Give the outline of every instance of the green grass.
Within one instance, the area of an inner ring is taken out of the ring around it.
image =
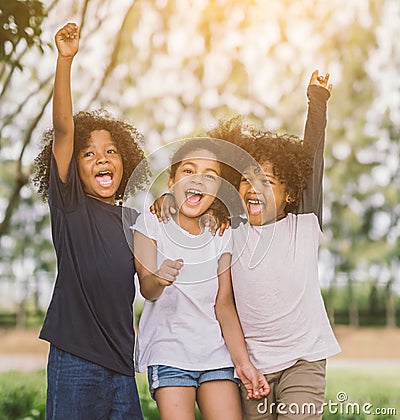
[[[44,371],[40,371],[33,373],[26,373],[14,371],[0,373],[0,418],[3,420],[40,420],[45,419],[45,402],[46,376]]]
[[[338,403],[337,410],[349,414],[346,416],[339,413],[331,414],[326,412],[324,419],[378,419],[382,420],[399,418],[400,414],[400,368],[398,364],[393,366],[387,365],[380,367],[375,366],[365,367],[354,366],[342,367],[332,367],[328,369],[326,400]],[[383,414],[369,414],[363,413],[363,404],[373,413],[378,410]],[[357,412],[352,409],[351,404],[354,404],[355,409],[359,407],[360,414],[352,416],[351,413]],[[348,397],[340,407],[339,401],[342,397]],[[391,414],[389,409],[395,409],[397,414]],[[386,415],[382,413],[386,411]]]
[[[367,368],[354,366],[344,367],[333,366],[328,368],[326,401],[331,400],[337,410],[336,414],[326,407],[324,414],[324,420],[393,420],[400,417],[400,369],[398,365],[393,367],[387,366],[380,368],[375,367]],[[26,373],[12,371],[8,372],[0,372],[0,420],[45,420],[45,397],[46,381],[45,372]],[[137,379],[142,407],[146,420],[159,420],[155,403],[149,396],[145,374],[138,374]],[[383,409],[393,408],[397,409],[397,415],[369,415],[362,412],[362,404],[371,404],[371,412],[378,408]],[[344,392],[347,396],[347,400],[340,406],[337,395]],[[356,411],[356,404],[360,405],[360,413],[353,415]]]

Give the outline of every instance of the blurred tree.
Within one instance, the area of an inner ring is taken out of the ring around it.
[[[46,15],[44,11],[42,2],[38,0],[20,0],[12,1],[0,0],[0,62],[7,64],[2,67],[0,75],[0,79],[7,81],[3,84],[1,95],[5,92],[13,73],[17,69],[22,71],[21,59],[26,52],[36,45],[43,54],[43,44],[41,38],[41,25]]]
[[[7,91],[14,75],[23,70],[22,64],[22,60],[25,54],[34,46],[38,47],[39,51],[43,54],[43,43],[40,37],[42,32],[41,25],[46,15],[44,11],[42,2],[36,0],[20,1],[11,1],[0,0],[0,61],[2,65],[0,73],[0,100],[5,101]],[[5,215],[0,224],[0,237],[8,230],[12,214],[18,205],[20,190],[28,181],[28,176],[24,171],[22,165],[22,160],[25,149],[30,140],[30,137],[38,119],[40,119],[43,112],[39,110],[39,114],[34,123],[27,127],[25,138],[22,145],[15,176],[14,185],[10,193],[8,204]],[[0,131],[0,145],[4,144],[1,134],[6,126],[10,125],[13,119],[14,115],[10,113],[7,115],[3,116]]]
[[[145,135],[147,150],[151,152],[172,140],[204,131],[219,118],[241,113],[267,128],[302,134],[306,108],[305,92],[309,77],[314,68],[331,72],[334,89],[329,109],[326,179],[324,264],[330,289],[327,299],[328,312],[334,318],[335,288],[346,283],[353,324],[357,323],[357,303],[354,286],[360,281],[375,280],[387,290],[388,323],[393,323],[399,284],[399,133],[398,94],[394,80],[399,71],[400,55],[397,43],[399,8],[398,0],[368,0],[361,2],[307,0],[303,2],[250,0],[166,1],[101,0],[63,1],[9,1],[0,0],[2,49],[0,85],[1,101],[6,104],[0,111],[1,163],[9,169],[0,175],[0,208],[3,213],[0,228],[1,254],[13,260],[31,259],[35,261],[35,273],[50,268],[51,258],[47,213],[27,187],[29,166],[36,151],[40,131],[51,123],[50,109],[55,53],[48,41],[65,21],[74,20],[82,26],[82,40],[79,55],[74,64],[73,86],[75,109],[104,107],[136,124]],[[168,165],[168,155],[165,160],[153,162],[154,169],[161,171]],[[26,9],[20,13],[12,12],[15,3]],[[22,250],[16,238],[33,251]],[[36,227],[28,233],[26,220]]]

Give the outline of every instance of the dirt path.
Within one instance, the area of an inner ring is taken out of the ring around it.
[[[361,366],[375,364],[381,365],[400,366],[400,328],[395,329],[377,328],[367,328],[355,329],[343,326],[335,327],[335,333],[342,348],[342,353],[330,359],[329,364],[333,366]],[[0,371],[15,370],[32,371],[45,368],[49,345],[45,342],[38,339],[38,329],[33,330],[0,330]]]
[[[27,371],[35,371],[41,369],[45,369],[47,360],[47,356],[49,347],[48,343],[38,339],[38,330],[0,330],[0,371],[16,370]]]

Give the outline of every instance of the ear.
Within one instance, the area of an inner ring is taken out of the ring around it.
[[[289,203],[291,203],[295,201],[295,199],[290,196],[292,195],[288,194],[287,194],[286,198],[286,202]]]

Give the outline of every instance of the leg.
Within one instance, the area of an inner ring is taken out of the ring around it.
[[[247,401],[247,392],[244,386],[240,387],[241,400],[244,420],[277,420],[276,407],[276,385],[280,378],[281,372],[265,375],[268,382],[270,386],[270,392],[266,397],[259,400],[253,399]]]
[[[195,387],[179,386],[172,386],[170,387],[163,387],[155,389],[155,398],[160,416],[160,420],[195,420],[195,411],[196,389]]]
[[[197,382],[196,377],[199,375],[195,372],[184,370],[178,368],[162,365],[148,366],[148,379],[150,391],[157,404],[161,420],[174,420],[178,419],[187,420],[195,420],[195,408],[196,390]]]
[[[300,360],[293,366],[287,369],[282,374],[277,389],[277,397],[278,403],[282,403],[283,410],[278,414],[278,420],[303,420],[307,419],[320,420],[322,417],[326,381],[325,380],[325,368],[326,364],[325,360],[310,362]]]
[[[239,388],[237,383],[230,380],[212,380],[214,381],[203,382],[198,389],[197,394],[197,400],[202,417],[205,420],[242,420],[242,411],[240,401]]]
[[[140,404],[138,392],[135,377],[123,375],[117,373],[113,373],[113,382],[114,396],[109,417],[109,420],[143,420],[143,416]]]
[[[100,366],[77,357],[63,351],[51,345],[50,350],[47,373],[48,377],[48,382],[46,416],[47,420],[54,419],[64,419],[85,420],[89,418],[93,418],[104,419],[108,417],[110,406],[110,376],[108,370]]]

